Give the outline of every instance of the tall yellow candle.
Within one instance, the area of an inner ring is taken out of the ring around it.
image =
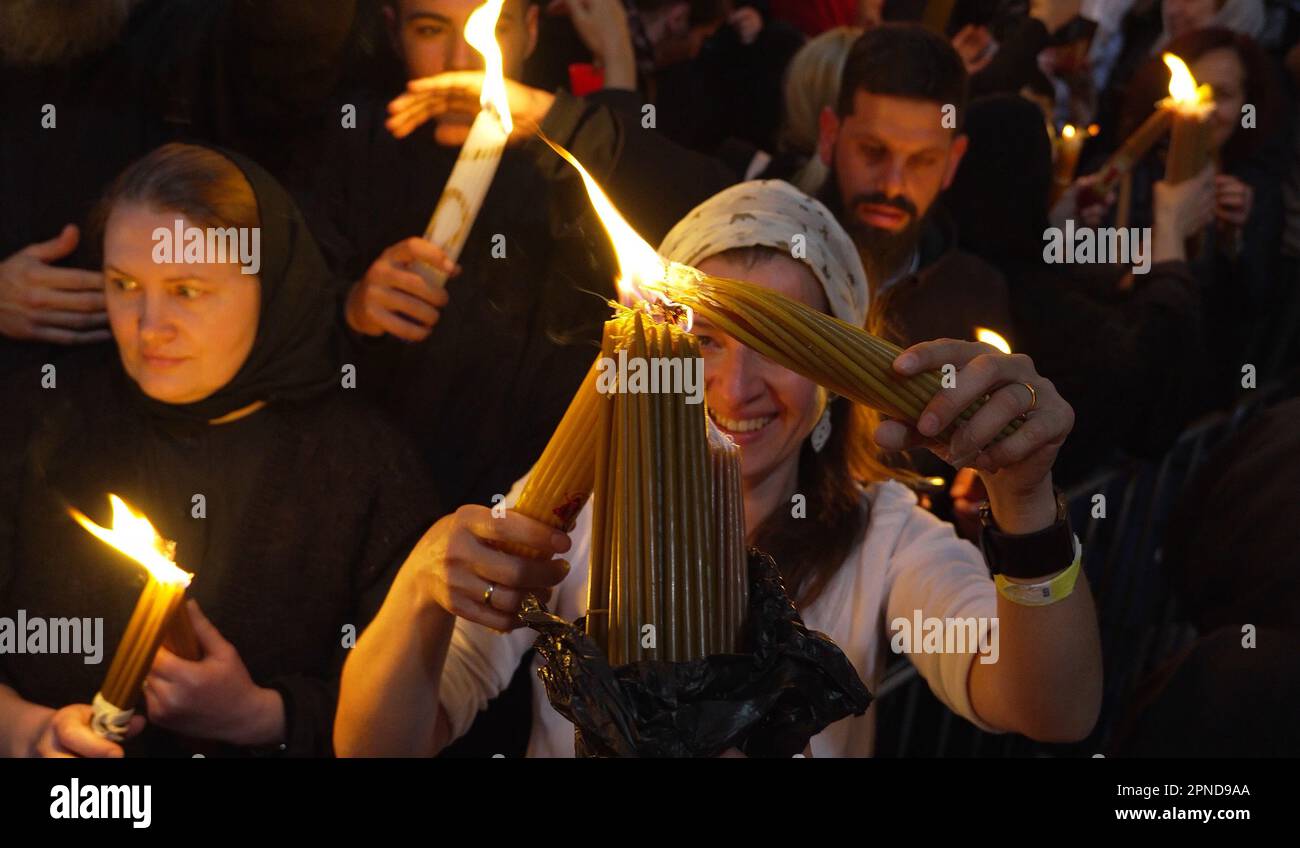
[[[1072,124],[1066,124],[1059,135],[1054,139],[1053,186],[1051,202],[1053,203],[1069,188],[1073,182],[1085,137],[1083,133],[1079,132]]]

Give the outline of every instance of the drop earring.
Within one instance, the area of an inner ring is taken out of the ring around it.
[[[822,451],[829,439],[832,431],[831,412],[830,402],[828,401],[822,415],[811,434],[810,439],[814,451],[818,453]]]

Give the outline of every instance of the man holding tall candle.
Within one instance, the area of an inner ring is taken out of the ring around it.
[[[356,129],[336,128],[330,148],[310,184],[307,212],[334,270],[347,282],[343,313],[351,333],[359,389],[386,411],[419,445],[441,494],[449,503],[492,503],[539,454],[591,360],[607,310],[602,297],[614,297],[609,274],[592,255],[576,219],[587,207],[570,201],[567,186],[557,187],[538,164],[553,168],[558,159],[543,145],[507,148],[455,270],[438,247],[420,237],[442,193],[468,126],[480,109],[477,90],[463,103],[456,89],[456,107],[434,114],[435,126],[420,128],[423,118],[394,137],[386,127],[383,101],[360,106]],[[474,0],[393,0],[384,4],[392,41],[409,79],[482,77],[480,56],[463,39],[464,22],[480,4]],[[537,128],[535,101],[561,105],[544,128],[563,143],[596,124],[583,101],[526,88],[515,83],[535,45],[539,6],[530,0],[505,0],[497,28],[518,140]],[[625,58],[608,49],[607,80],[613,85],[635,85],[630,49]],[[445,289],[431,288],[407,266],[418,260],[454,272]],[[679,215],[699,198],[691,198],[667,213]]]
[[[336,127],[307,189],[306,210],[329,261],[347,287],[340,293],[360,392],[386,412],[417,445],[441,495],[448,503],[490,503],[537,455],[590,361],[592,349],[583,344],[597,338],[604,309],[601,299],[580,290],[602,292],[610,286],[589,272],[581,240],[552,229],[546,184],[527,157],[507,150],[456,267],[450,264],[439,247],[421,238],[455,161],[474,115],[448,117],[429,131],[398,141],[385,130],[383,100],[358,104],[357,128]],[[393,46],[410,78],[481,67],[481,56],[464,41],[465,21],[481,3],[476,0],[394,0],[383,5]],[[539,6],[530,0],[506,0],[496,27],[507,77],[517,76],[535,44]],[[445,288],[431,287],[410,267],[419,260],[452,274]]]

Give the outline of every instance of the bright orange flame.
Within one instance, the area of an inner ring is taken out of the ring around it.
[[[1009,344],[1005,338],[998,333],[990,329],[976,326],[975,331],[976,340],[993,346],[1004,353],[1009,354],[1012,352]]]
[[[109,529],[100,526],[75,509],[70,509],[71,516],[84,528],[102,541],[136,561],[148,571],[152,578],[162,583],[183,586],[188,586],[193,576],[175,565],[172,558],[173,545],[159,535],[147,518],[114,494],[109,494],[113,517],[113,528]]]
[[[1076,135],[1076,128],[1071,124],[1065,124],[1062,130],[1062,136],[1065,138],[1074,138]]]
[[[1096,124],[1092,124],[1088,126],[1087,131],[1088,136],[1095,137],[1099,135],[1100,131],[1100,126]]]
[[[505,134],[509,135],[513,129],[513,123],[504,76],[503,56],[496,38],[496,27],[505,0],[489,0],[473,12],[467,20],[464,33],[466,42],[483,56],[485,63],[485,74],[480,99],[481,107],[492,111],[498,119]]]
[[[1196,106],[1208,103],[1212,100],[1212,91],[1209,85],[1198,86],[1186,63],[1177,55],[1165,52],[1161,57],[1172,75],[1168,87],[1170,101],[1182,106]]]
[[[621,292],[646,300],[641,287],[665,283],[669,273],[669,263],[638,235],[618,211],[601,188],[580,163],[570,153],[543,136],[543,140],[559,155],[577,169],[585,185],[591,203],[611,240],[619,267],[619,276],[616,282]],[[686,268],[674,264],[672,269]]]

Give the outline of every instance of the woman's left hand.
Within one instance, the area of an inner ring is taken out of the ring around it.
[[[202,659],[195,661],[184,660],[164,647],[159,649],[144,687],[148,718],[152,723],[184,735],[247,746],[266,746],[282,741],[284,729],[284,701],[276,690],[261,688],[252,680],[235,647],[227,641],[201,611],[192,599],[186,608],[203,653]]]
[[[999,512],[1025,516],[1046,512],[1045,493],[1053,513],[1051,470],[1058,452],[1074,424],[1074,412],[1050,381],[1038,374],[1032,360],[1024,354],[1005,354],[984,343],[945,339],[917,344],[904,351],[894,362],[896,372],[910,376],[926,371],[938,371],[950,363],[956,368],[953,387],[941,389],[925,408],[916,426],[893,420],[883,421],[874,434],[877,444],[890,451],[923,446],[956,468],[975,467],[985,484],[997,519],[1006,532],[1016,532],[1011,514],[1005,524]],[[990,398],[968,422],[957,424],[947,442],[936,439],[970,404],[988,394]],[[1014,433],[995,443],[994,439],[1007,425],[1024,414],[1025,420]]]

